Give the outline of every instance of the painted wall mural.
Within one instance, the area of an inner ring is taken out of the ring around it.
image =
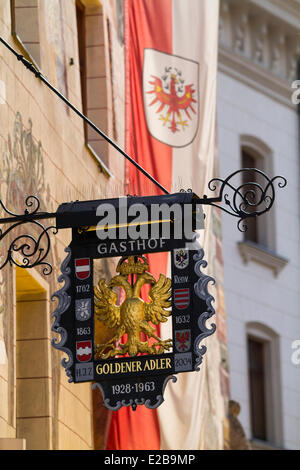
[[[33,134],[33,121],[29,118],[26,126],[21,115],[18,111],[15,116],[12,132],[8,134],[2,145],[0,159],[0,199],[8,210],[16,214],[23,214],[27,206],[31,213],[35,208],[36,201],[33,199],[26,202],[26,198],[30,195],[38,197],[40,204],[39,211],[55,212],[50,194],[50,185],[46,181],[43,149],[41,141],[36,139]],[[8,378],[10,409],[9,425],[14,425],[14,377],[15,371],[13,366],[14,362],[14,349],[15,337],[14,318],[16,295],[14,284],[14,271],[8,262],[4,269],[0,270],[0,363],[9,363]],[[1,242],[0,265],[4,262],[7,255],[7,251],[13,240],[26,232],[35,237],[39,237],[38,227],[33,224],[29,223],[13,229]],[[47,260],[53,266],[54,270],[60,265],[57,249],[57,242],[54,235],[51,235],[51,248],[47,256]],[[53,378],[53,388],[54,412],[54,420],[57,408],[59,376],[59,367],[54,367]],[[50,276],[42,276],[50,284],[50,291],[54,291],[56,277],[54,273]],[[53,364],[60,364],[58,354],[51,352]],[[7,224],[0,227],[2,233],[8,228]],[[0,217],[7,217],[3,209]],[[22,238],[22,243],[26,243],[26,238]]]

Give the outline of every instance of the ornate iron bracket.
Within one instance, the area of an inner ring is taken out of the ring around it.
[[[270,210],[275,200],[275,183],[281,188],[285,187],[287,183],[286,179],[280,175],[270,178],[261,170],[250,168],[246,168],[235,171],[225,179],[213,178],[208,184],[208,188],[212,191],[216,191],[219,186],[219,196],[210,198],[206,194],[199,200],[200,204],[216,207],[233,216],[239,218],[237,226],[241,233],[247,231],[247,224],[243,222],[247,219],[259,216]],[[5,258],[0,256],[0,270],[9,263],[22,268],[32,268],[38,266],[43,266],[43,275],[49,275],[52,271],[52,266],[46,259],[51,247],[50,233],[56,234],[58,230],[54,224],[46,228],[39,220],[46,219],[56,219],[58,213],[40,212],[40,201],[36,196],[30,195],[25,200],[24,214],[16,214],[6,208],[4,204],[0,199],[0,208],[10,217],[0,218],[0,224],[12,224],[7,228],[0,231],[0,242],[15,230],[18,234],[9,244]],[[33,234],[20,234],[18,228],[26,224],[32,224]],[[255,181],[246,181],[247,174],[254,177]],[[237,182],[233,185],[235,177]],[[226,206],[221,206],[223,201]],[[186,192],[192,192],[189,188]],[[22,260],[18,259],[18,253]]]
[[[0,206],[9,217],[0,219],[0,224],[12,224],[5,230],[0,230],[0,242],[14,230],[17,232],[19,227],[25,224],[31,224],[33,234],[20,234],[13,239],[9,244],[4,262],[2,257],[0,264],[0,269],[4,268],[7,263],[15,265],[22,268],[32,268],[38,266],[43,266],[43,275],[49,275],[52,271],[52,267],[50,263],[45,261],[50,250],[50,240],[49,231],[55,234],[59,230],[54,226],[46,227],[37,220],[42,219],[46,219],[56,217],[56,213],[39,212],[40,206],[40,202],[38,198],[31,195],[26,198],[25,203],[26,207],[23,214],[16,214],[7,209],[3,202],[0,199]],[[21,258],[21,263],[16,257],[17,253]]]
[[[208,198],[205,194],[200,201],[203,204],[207,204],[216,207],[229,214],[240,219],[237,224],[238,229],[242,232],[247,231],[247,225],[243,221],[247,219],[259,216],[270,210],[274,203],[275,199],[275,181],[280,189],[286,186],[287,180],[281,176],[277,176],[270,178],[261,170],[250,168],[244,168],[234,172],[224,180],[220,178],[214,178],[209,182],[208,187],[211,191],[216,191],[219,185],[219,193],[218,197]],[[247,181],[247,174],[254,177],[255,181]],[[236,184],[234,187],[233,182],[236,176]],[[225,202],[225,207],[219,203]],[[242,183],[240,180],[239,176],[242,176]]]

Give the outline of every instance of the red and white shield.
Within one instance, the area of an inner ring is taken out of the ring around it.
[[[166,53],[150,48],[144,49],[143,73],[143,92],[144,108],[148,129],[151,135],[158,140],[172,147],[184,147],[190,144],[194,139],[198,129],[199,113],[199,64],[193,60]]]
[[[88,278],[90,274],[90,259],[88,258],[82,258],[78,259],[75,259],[75,273],[77,278],[81,280],[84,280]]]
[[[76,342],[76,356],[79,362],[86,362],[90,360],[92,356],[92,342],[89,340],[85,341],[82,341]]]
[[[186,309],[189,305],[190,301],[190,293],[188,288],[184,288],[180,289],[174,289],[174,303],[176,308],[182,310]]]

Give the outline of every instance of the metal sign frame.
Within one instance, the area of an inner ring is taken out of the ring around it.
[[[172,321],[172,352],[124,357],[109,358],[104,360],[95,359],[94,348],[95,333],[94,288],[95,283],[93,269],[93,260],[103,258],[100,253],[90,248],[91,245],[77,243],[76,238],[66,250],[67,256],[61,267],[60,282],[64,282],[64,286],[52,296],[60,301],[53,315],[55,320],[51,330],[60,334],[60,341],[53,339],[51,344],[68,355],[61,362],[71,383],[93,382],[93,388],[101,388],[104,404],[110,410],[116,410],[124,406],[132,406],[134,410],[137,405],[144,405],[149,408],[157,408],[163,401],[164,390],[169,380],[176,381],[175,375],[179,373],[199,370],[206,347],[199,344],[204,338],[214,333],[216,327],[213,323],[208,329],[205,321],[215,313],[212,304],[213,298],[208,291],[208,283],[215,280],[202,272],[201,268],[206,266],[203,249],[193,250],[178,248],[170,249],[172,272],[172,313],[168,321]],[[128,255],[141,255],[131,251]],[[179,298],[175,298],[178,292]]]
[[[172,280],[173,284],[172,309],[173,330],[172,341],[172,353],[167,352],[159,357],[155,354],[149,358],[108,359],[109,364],[117,364],[121,373],[119,379],[115,380],[112,373],[100,374],[100,365],[94,362],[94,325],[93,282],[92,273],[88,285],[89,292],[73,292],[76,288],[85,285],[75,278],[75,260],[89,260],[91,273],[94,259],[128,255],[141,255],[147,253],[170,251],[173,260],[176,250],[185,248],[186,238],[176,239],[171,235],[167,243],[160,243],[161,238],[144,240],[138,245],[137,240],[129,240],[130,251],[125,244],[121,254],[124,241],[117,234],[114,242],[107,244],[107,249],[102,252],[98,250],[99,239],[94,235],[98,220],[96,208],[102,203],[109,203],[120,212],[120,197],[111,200],[74,202],[61,204],[56,213],[39,212],[40,204],[37,196],[28,196],[25,201],[26,207],[23,214],[14,214],[0,201],[1,208],[10,216],[0,220],[0,224],[10,224],[4,231],[0,230],[0,240],[16,231],[17,235],[10,244],[0,269],[9,263],[26,269],[41,266],[45,275],[52,273],[52,267],[46,259],[50,249],[50,232],[56,233],[61,229],[72,229],[72,244],[65,250],[69,253],[62,265],[59,281],[66,284],[52,296],[59,299],[59,303],[53,315],[55,319],[51,330],[60,334],[60,339],[52,339],[52,345],[68,355],[61,361],[70,381],[77,382],[91,381],[102,390],[105,407],[115,410],[123,406],[132,406],[134,410],[138,404],[143,404],[149,408],[155,408],[162,403],[165,387],[169,380],[176,381],[176,373],[198,370],[206,349],[200,342],[215,331],[215,324],[208,329],[205,322],[214,312],[211,303],[213,299],[208,293],[207,283],[214,280],[203,274],[200,268],[205,265],[203,250],[190,251],[189,274],[190,278],[188,286],[182,285],[183,290],[188,288],[191,302],[190,319],[176,329],[177,322],[183,319],[176,311],[175,298],[175,276],[179,276],[173,265]],[[214,191],[219,187],[219,196],[209,199],[205,194],[201,199],[190,190],[162,196],[126,197],[127,206],[140,203],[149,207],[154,201],[168,204],[179,203],[182,207],[190,203],[192,207],[210,205],[216,207],[239,219],[237,226],[240,231],[246,231],[246,219],[259,216],[270,210],[275,200],[275,180],[281,189],[287,184],[285,178],[278,176],[271,179],[258,169],[240,169],[225,179],[215,178],[208,185],[210,190]],[[82,328],[79,324],[80,320],[75,320],[76,301],[85,300],[90,307],[90,317]],[[233,184],[234,177],[244,175],[243,182],[248,171],[252,174],[257,173],[261,180],[260,185],[257,181]],[[160,229],[167,222],[174,228],[176,224],[176,218],[152,220],[149,212],[144,223],[157,223]],[[39,229],[41,235],[20,234],[20,226],[33,224],[35,234]],[[39,220],[56,218],[56,225],[45,227]],[[183,351],[179,351],[180,338],[182,338]],[[192,210],[196,220],[198,210]],[[136,369],[132,378],[129,374]],[[85,356],[85,361],[77,359]],[[121,365],[129,362],[131,366]]]

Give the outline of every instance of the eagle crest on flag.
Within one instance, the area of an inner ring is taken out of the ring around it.
[[[143,82],[144,109],[149,133],[158,140],[173,147],[183,147],[188,145],[193,141],[198,129],[199,103],[199,93],[198,89],[199,79],[199,65],[197,62],[184,58],[152,49],[144,49]]]
[[[188,121],[182,114],[184,111],[189,120],[192,120],[191,111],[195,114],[197,114],[192,104],[197,102],[194,98],[195,90],[193,84],[183,85],[185,81],[182,77],[182,72],[176,68],[169,67],[165,67],[165,74],[160,78],[153,75],[153,81],[149,81],[149,84],[152,85],[152,89],[146,93],[153,94],[154,98],[152,102],[148,105],[151,106],[158,102],[159,106],[156,112],[160,113],[159,118],[162,122],[163,127],[167,124],[173,133],[183,130],[189,126]],[[161,113],[162,110],[165,114]]]

